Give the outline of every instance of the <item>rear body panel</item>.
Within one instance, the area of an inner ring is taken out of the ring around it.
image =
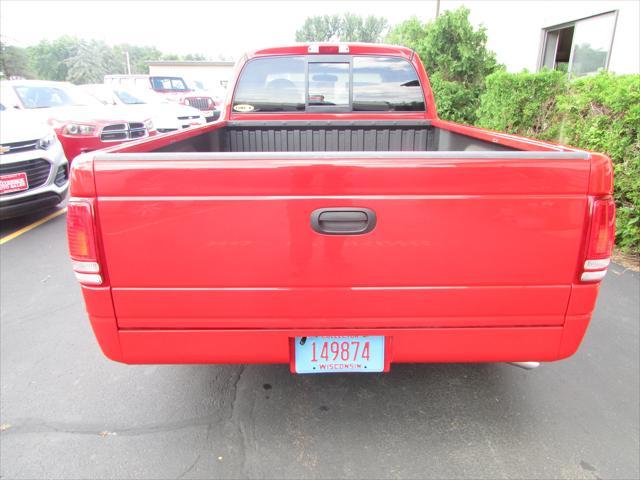
[[[539,158],[443,158],[396,153],[369,158],[337,156],[260,159],[234,154],[179,161],[120,157],[98,157],[94,169],[100,230],[119,328],[390,328],[405,327],[562,326],[579,257],[588,202],[589,161],[582,155],[568,155],[564,161]],[[310,217],[315,208],[358,207],[373,209],[379,219],[375,229],[365,235],[349,236],[320,235],[311,228]]]

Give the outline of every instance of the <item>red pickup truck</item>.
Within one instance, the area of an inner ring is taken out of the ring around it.
[[[614,237],[611,160],[600,154],[439,120],[427,75],[418,56],[408,48],[365,44],[313,45],[258,50],[240,60],[221,121],[80,156],[73,164],[68,219],[70,253],[95,335],[106,357],[125,363],[289,363],[293,372],[385,371],[398,362],[499,362],[554,361],[575,353],[592,316],[601,278],[605,277]]]

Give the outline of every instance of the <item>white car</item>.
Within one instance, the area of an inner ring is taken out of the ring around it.
[[[0,218],[5,219],[52,207],[60,203],[65,199],[69,184],[69,172],[68,163],[60,143],[53,129],[43,121],[39,115],[35,115],[31,112],[5,108],[1,103],[0,106]]]
[[[214,99],[203,92],[199,92],[188,86],[182,77],[170,76],[128,75],[117,74],[119,75],[105,75],[104,80],[104,84],[117,88],[121,88],[136,91],[144,90],[156,93],[164,97],[169,101],[193,107],[201,111],[202,113],[209,122],[217,120],[220,115],[220,111]]]
[[[80,85],[80,87],[105,105],[116,105],[127,106],[138,110],[151,118],[156,129],[160,133],[186,128],[195,125],[202,125],[206,123],[206,118],[198,109],[185,105],[169,101],[166,97],[149,90],[136,90],[116,87],[111,85],[99,84]]]

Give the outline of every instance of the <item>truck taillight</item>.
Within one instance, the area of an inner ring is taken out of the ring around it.
[[[73,267],[76,277],[80,283],[92,285],[98,285],[102,284],[102,278],[100,274],[100,266],[98,262],[97,255],[96,238],[94,225],[93,206],[89,201],[83,200],[70,200],[67,207],[67,232],[70,256],[71,256]]]
[[[615,203],[611,197],[595,199],[592,206],[590,228],[586,252],[585,262],[583,266],[584,271],[581,276],[582,282],[589,282],[600,281],[606,274],[613,248],[615,236]]]

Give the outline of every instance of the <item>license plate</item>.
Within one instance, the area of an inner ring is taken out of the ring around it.
[[[202,114],[206,117],[208,117],[213,116],[214,112],[214,111],[209,110],[207,111],[203,111]]]
[[[309,337],[295,337],[295,373],[329,373],[352,372],[380,372],[384,370],[384,364],[385,336],[309,336]]]
[[[24,172],[17,173],[5,175],[0,176],[0,194],[4,194],[26,190],[28,189],[28,183],[27,174]]]

